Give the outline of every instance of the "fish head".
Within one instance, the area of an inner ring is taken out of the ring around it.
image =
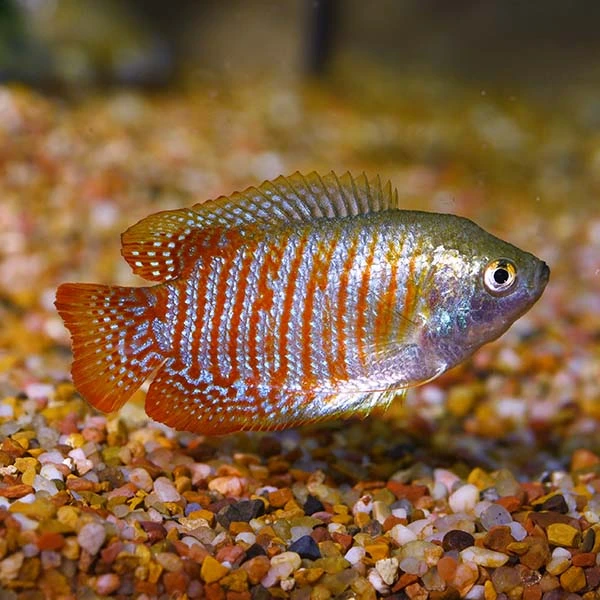
[[[469,356],[482,345],[499,337],[539,299],[548,282],[550,271],[546,263],[530,253],[522,250],[488,233],[467,219],[452,216],[454,226],[459,228],[457,235],[446,238],[436,249],[429,286],[428,319],[427,333],[428,345],[449,368]]]

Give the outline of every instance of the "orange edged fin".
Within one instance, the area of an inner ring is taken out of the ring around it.
[[[365,173],[355,178],[349,172],[339,177],[333,171],[322,177],[314,172],[304,175],[297,172],[287,177],[282,176],[228,196],[224,196],[186,208],[164,211],[152,214],[127,229],[122,235],[122,255],[136,274],[150,281],[164,282],[180,276],[203,246],[214,250],[215,234],[261,224],[269,229],[294,222],[313,223],[315,219],[326,217],[346,217],[398,208],[398,195],[389,182],[383,184],[378,178],[369,182]]]
[[[122,248],[122,255],[131,267],[134,273],[150,281],[164,282],[179,276],[182,272],[189,259],[188,253],[194,253],[194,238],[197,234],[201,224],[196,214],[187,208],[169,211],[162,211],[148,216],[126,230],[121,236]]]
[[[175,429],[206,435],[220,435],[242,431],[272,431],[305,425],[333,418],[365,417],[375,408],[381,406],[387,407],[395,395],[404,391],[381,389],[368,389],[344,392],[326,391],[316,389],[303,391],[272,388],[262,389],[254,386],[214,380],[210,382],[188,379],[186,367],[174,359],[167,359],[158,371],[148,390],[145,407],[148,416]]]
[[[286,395],[286,406],[274,408],[273,400],[261,396],[256,388],[247,388],[244,393],[239,393],[235,386],[225,383],[221,385],[216,382],[209,384],[195,380],[187,381],[184,365],[167,360],[154,377],[147,394],[145,408],[148,416],[175,429],[206,435],[220,435],[242,431],[273,431],[297,426],[318,420],[319,416],[307,414],[306,406],[310,404],[311,397],[309,393],[300,395],[292,392]]]
[[[72,375],[75,386],[88,402],[101,411],[110,412],[121,407],[164,360],[164,354],[168,348],[168,331],[156,316],[160,290],[156,288],[132,288],[91,284],[79,284],[65,283],[58,288],[55,305],[71,334],[74,359],[72,367]]]

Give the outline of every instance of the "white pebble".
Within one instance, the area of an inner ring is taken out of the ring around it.
[[[434,500],[442,500],[448,496],[448,490],[444,484],[440,482],[435,482],[433,486],[431,491],[431,495]]]
[[[351,564],[354,565],[360,563],[364,558],[366,554],[365,549],[359,546],[352,546],[343,557]]]
[[[40,470],[40,475],[48,480],[58,480],[63,481],[64,477],[61,471],[53,464],[47,463],[42,466]]]
[[[437,468],[439,469],[434,469],[434,482],[441,484],[445,487],[448,493],[451,493],[453,488],[461,479],[454,473],[446,469]]]
[[[552,552],[552,558],[564,558],[569,559],[573,558],[571,553],[568,549],[561,547],[556,547]]]
[[[35,492],[44,491],[48,493],[52,496],[57,495],[58,491],[56,484],[51,480],[36,474],[34,478],[33,485]]]
[[[401,559],[399,567],[403,572],[420,576],[424,575],[428,569],[427,563],[424,561],[412,556]]]
[[[36,383],[32,383],[25,386],[25,393],[29,399],[43,399],[48,398],[54,395],[54,387],[50,384]]]
[[[281,580],[287,578],[296,570],[301,567],[301,558],[297,553],[288,551],[274,556],[271,560],[271,565],[267,574],[260,583],[267,588],[272,587]]]
[[[12,518],[19,522],[20,526],[23,531],[33,531],[37,529],[39,525],[39,522],[24,515],[19,513],[13,513]]]
[[[407,510],[404,508],[393,508],[392,511],[392,515],[395,517],[402,519],[406,519],[407,517]]]
[[[449,496],[448,501],[450,508],[454,513],[467,512],[472,512],[479,499],[479,490],[474,484],[465,484],[459,488]]]
[[[128,480],[135,485],[138,489],[142,489],[149,492],[153,486],[153,481],[146,469],[139,467],[130,470],[128,476]]]
[[[376,569],[372,569],[368,575],[368,579],[371,584],[376,591],[383,595],[389,595],[390,591],[389,587],[383,580],[381,576]]]
[[[502,566],[507,562],[509,557],[503,553],[476,546],[470,546],[460,552],[461,559],[465,562],[473,562],[480,566],[494,568]]]
[[[485,596],[485,587],[479,584],[473,586],[464,596],[465,600],[484,600]]]
[[[416,534],[412,530],[405,526],[401,524],[395,524],[389,531],[388,535],[400,546],[402,546],[407,543],[418,539]]]
[[[177,502],[182,498],[171,481],[165,477],[158,477],[154,482],[154,491],[157,497],[160,502]]]
[[[85,525],[81,528],[77,536],[78,544],[92,556],[96,555],[102,546],[106,538],[106,532],[104,526],[99,523],[92,522]]]
[[[352,508],[353,515],[356,515],[358,513],[371,513],[373,506],[372,496],[366,495],[360,498],[354,505]]]
[[[82,448],[75,448],[68,453],[68,456],[72,459],[74,463],[78,473],[80,476],[84,475],[93,469],[93,465],[92,461],[87,458]]]
[[[516,521],[513,521],[508,525],[510,529],[512,537],[517,541],[522,541],[528,536],[527,531],[522,524]]]
[[[256,536],[254,533],[250,532],[240,532],[235,538],[236,543],[237,542],[242,542],[247,544],[250,545],[254,544],[256,541]]]
[[[12,419],[14,416],[14,407],[10,405],[6,404],[0,404],[0,418],[7,419]]]
[[[396,580],[398,576],[398,568],[399,566],[398,559],[394,557],[390,557],[392,558],[387,558],[376,561],[375,567],[377,571],[380,575],[383,581],[388,585],[392,585]]]
[[[63,463],[63,455],[59,451],[55,450],[49,450],[39,455],[38,460],[40,464],[44,465],[48,463],[61,464]]]

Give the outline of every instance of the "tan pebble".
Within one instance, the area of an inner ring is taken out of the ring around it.
[[[496,568],[504,565],[508,560],[509,556],[503,553],[475,546],[472,546],[464,549],[459,553],[463,561],[470,561],[481,566],[491,568]]]
[[[156,560],[166,571],[173,572],[178,572],[183,570],[183,562],[180,557],[175,554],[171,552],[159,552],[154,555]]]
[[[268,495],[269,504],[275,508],[281,508],[285,506],[287,502],[293,499],[293,494],[290,488],[283,488],[270,492]]]
[[[365,552],[375,561],[377,561],[386,558],[389,554],[389,548],[387,544],[380,544],[376,543],[374,544],[370,544],[365,546]]]
[[[71,560],[77,560],[80,555],[80,547],[78,542],[75,537],[66,537],[64,546],[62,549],[61,553],[66,559]]]
[[[21,457],[15,459],[14,464],[15,468],[20,472],[23,473],[31,469],[35,469],[39,466],[39,462],[35,458],[29,457]]]
[[[324,569],[320,568],[302,568],[294,573],[294,578],[299,586],[312,585],[318,581],[324,573]]]
[[[487,580],[484,584],[484,600],[497,600],[498,595],[495,589],[491,580]]]
[[[191,489],[192,485],[191,478],[186,476],[178,476],[175,481],[175,486],[177,490],[180,494]]]
[[[581,540],[581,534],[579,530],[569,525],[562,523],[553,523],[548,526],[546,531],[549,543],[556,546],[560,546],[573,547],[578,546]]]
[[[331,521],[332,523],[336,523],[344,525],[347,525],[353,522],[353,516],[349,514],[336,514],[332,516]]]
[[[203,561],[200,575],[203,581],[207,583],[217,582],[229,572],[228,568],[217,561],[216,559],[209,555]]]
[[[481,391],[480,386],[473,384],[466,384],[464,385],[455,385],[450,388],[446,402],[447,409],[454,415],[460,418],[465,416],[470,412],[477,397]]]
[[[426,600],[429,596],[429,592],[420,585],[420,584],[416,582],[405,587],[403,592],[408,596],[410,600]]]
[[[560,577],[560,582],[565,591],[572,592],[577,592],[583,589],[586,585],[586,579],[584,571],[581,567],[572,566],[563,573]]]
[[[391,510],[389,507],[389,505],[382,501],[378,500],[373,502],[372,511],[373,519],[377,521],[383,525],[387,518],[391,516]]]
[[[364,512],[357,512],[354,517],[354,521],[356,525],[357,526],[362,529],[365,526],[371,521],[371,518],[369,514]]]
[[[153,562],[147,563],[147,580],[151,583],[157,583],[161,576],[163,572],[163,567],[159,563]]]
[[[586,449],[581,448],[574,451],[571,461],[571,471],[577,471],[592,468],[600,463],[600,457],[596,454]]]
[[[24,561],[25,556],[24,556],[23,552],[15,552],[0,562],[0,581],[10,581],[16,579]]]
[[[192,520],[197,519],[203,519],[211,528],[214,524],[215,518],[215,514],[209,510],[203,509],[198,509],[200,510],[193,511],[189,513],[187,518]]]
[[[331,540],[325,540],[318,543],[319,550],[322,557],[336,557],[341,556],[341,545]]]
[[[266,575],[270,567],[270,560],[265,556],[257,556],[243,563],[240,567],[248,573],[248,579],[251,584],[254,585],[258,584]]]
[[[22,502],[18,500],[10,506],[10,512],[18,513],[38,520],[46,520],[55,516],[57,510],[54,504],[46,500],[37,499],[30,503]]]
[[[545,566],[546,572],[554,576],[558,576],[566,571],[572,564],[570,559],[566,557],[556,557],[551,559]]]
[[[221,586],[233,592],[244,592],[248,590],[248,572],[242,569],[237,569],[225,575],[220,581]]]
[[[59,508],[57,512],[57,520],[66,527],[70,530],[75,531],[78,527],[80,511],[75,507],[66,505]]]
[[[335,556],[331,557],[324,557],[316,560],[313,564],[313,568],[321,568],[325,570],[328,574],[335,574],[340,572],[348,568],[350,564],[346,559],[341,556]]]
[[[310,596],[310,600],[328,600],[332,597],[332,593],[330,589],[324,585],[320,584],[316,584],[311,591]]]
[[[245,478],[236,476],[224,476],[220,477],[216,477],[209,482],[208,485],[209,490],[216,491],[220,493],[224,496],[239,497],[243,494],[247,486],[247,481]]]

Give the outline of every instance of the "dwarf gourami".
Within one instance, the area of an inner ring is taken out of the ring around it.
[[[71,283],[60,285],[55,304],[72,336],[74,359],[71,375],[78,390],[95,407],[108,413],[121,407],[146,379],[152,378],[146,398],[147,415],[174,428],[207,434],[220,434],[244,430],[276,430],[335,417],[364,416],[376,407],[386,407],[394,396],[433,379],[470,356],[477,348],[501,335],[539,299],[549,279],[549,269],[543,261],[491,235],[465,217],[401,209],[391,184],[360,177],[297,173],[187,208],[154,213],[128,229],[122,236],[122,254],[135,273],[157,284],[144,288]]]

